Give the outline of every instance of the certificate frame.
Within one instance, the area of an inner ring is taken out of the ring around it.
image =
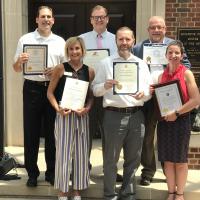
[[[110,56],[110,50],[105,48],[103,49],[87,49],[86,54],[83,59],[83,63],[90,67],[94,68],[96,70],[100,61],[101,60],[109,56]]]
[[[113,86],[113,94],[116,95],[124,95],[135,94],[138,92],[139,88],[139,71],[138,62],[113,62],[113,79],[119,82],[118,84]]]
[[[166,52],[167,45],[162,43],[144,43],[143,46],[143,59],[148,65],[152,65],[152,67],[157,65],[161,65],[165,66],[169,63],[168,62],[165,56]]]
[[[184,102],[183,100],[183,96],[181,91],[180,82],[178,79],[164,83],[158,84],[153,85],[155,91],[154,94],[154,101],[156,104],[156,110],[157,116],[159,120],[164,120],[164,117],[168,114],[178,109],[182,106]]]
[[[26,75],[41,75],[44,73],[44,69],[47,68],[48,49],[48,45],[44,44],[24,44],[23,47],[23,52],[29,54],[29,58],[28,62],[23,64],[23,74]]]

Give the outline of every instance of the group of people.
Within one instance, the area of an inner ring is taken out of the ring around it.
[[[45,148],[45,157],[47,168],[45,175],[45,180],[51,183],[59,192],[58,196],[59,200],[81,200],[81,191],[89,187],[91,164],[89,160],[92,146],[92,136],[99,130],[102,135],[104,185],[104,199],[109,200],[135,200],[136,196],[135,181],[135,174],[141,162],[142,166],[141,185],[150,185],[156,170],[154,150],[154,133],[157,125],[158,159],[162,164],[164,173],[166,177],[169,195],[166,200],[184,200],[183,193],[187,178],[187,156],[190,134],[190,125],[189,112],[200,104],[200,95],[193,74],[189,69],[190,65],[181,42],[165,37],[166,27],[164,19],[158,15],[150,18],[148,27],[149,39],[135,45],[135,37],[133,31],[128,27],[120,27],[115,35],[107,31],[107,26],[109,19],[107,9],[97,4],[91,11],[90,20],[93,27],[93,31],[69,38],[66,42],[60,37],[52,33],[51,29],[54,23],[54,18],[52,9],[46,6],[39,7],[36,19],[38,26],[36,30],[21,37],[18,43],[13,66],[15,71],[19,72],[23,71],[23,64],[28,62],[29,54],[23,52],[23,44],[48,44],[48,65],[43,75],[24,75],[23,98],[24,126],[24,146],[25,166],[28,174],[27,187],[37,187],[37,178],[40,174],[37,164],[37,160],[41,127],[44,126]],[[152,86],[152,77],[148,65],[143,59],[143,43],[156,43],[167,44],[166,56],[168,63],[163,72],[157,76],[156,83],[165,83],[169,81],[179,79],[184,102],[180,108],[166,115],[162,121],[157,120],[152,97],[154,93]],[[138,90],[137,94],[121,95],[113,94],[113,87],[118,86],[118,81],[113,79],[113,65],[115,63],[134,62],[138,63]],[[75,110],[61,107],[60,103],[67,77],[89,82],[85,103],[83,108]],[[110,49],[110,55],[101,61],[96,69],[82,63],[87,49],[102,49]],[[116,192],[115,187],[117,179],[117,165],[122,148],[124,157],[122,184],[120,190]],[[70,176],[72,181],[72,191],[69,186]]]

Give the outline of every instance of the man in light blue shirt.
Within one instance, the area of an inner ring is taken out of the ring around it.
[[[80,37],[82,37],[85,43],[86,49],[98,49],[97,38],[98,35],[100,34],[102,37],[102,47],[100,48],[109,49],[110,51],[110,55],[111,55],[117,51],[117,48],[115,40],[115,35],[107,30],[107,25],[109,22],[109,18],[107,9],[102,6],[98,5],[91,10],[91,12],[90,21],[93,27],[93,30],[91,31],[80,35]]]
[[[80,35],[81,38],[83,38],[86,48],[87,49],[109,49],[110,55],[113,55],[116,51],[117,53],[117,48],[115,40],[115,35],[107,30],[107,24],[109,23],[109,19],[108,12],[106,8],[100,5],[97,5],[91,9],[90,21],[93,27],[93,30],[89,32]],[[99,137],[102,132],[102,120],[103,114],[102,101],[102,97],[95,97],[93,107],[90,112],[90,149],[89,153],[91,153],[92,145],[92,138],[95,137]],[[117,181],[122,181],[122,176],[118,174],[117,177]],[[102,44],[99,44],[98,38],[99,36],[101,40],[100,43]],[[104,147],[104,141],[102,141],[103,145]],[[91,163],[90,166],[91,168]]]

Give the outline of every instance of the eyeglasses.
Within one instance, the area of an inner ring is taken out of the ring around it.
[[[101,20],[102,21],[106,19],[107,15],[105,16],[91,16],[92,19],[96,21]]]
[[[161,30],[165,28],[164,26],[149,26],[149,29],[152,30],[157,30],[155,29],[160,30]]]

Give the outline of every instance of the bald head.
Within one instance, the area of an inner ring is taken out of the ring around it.
[[[155,22],[155,21],[160,22],[163,26],[167,26],[165,24],[165,21],[163,17],[161,16],[153,16],[151,17],[150,17],[149,21],[149,25]]]
[[[166,33],[166,26],[164,18],[161,16],[152,16],[149,20],[148,30],[149,34],[149,39],[152,41],[150,42],[157,43],[162,43]]]

